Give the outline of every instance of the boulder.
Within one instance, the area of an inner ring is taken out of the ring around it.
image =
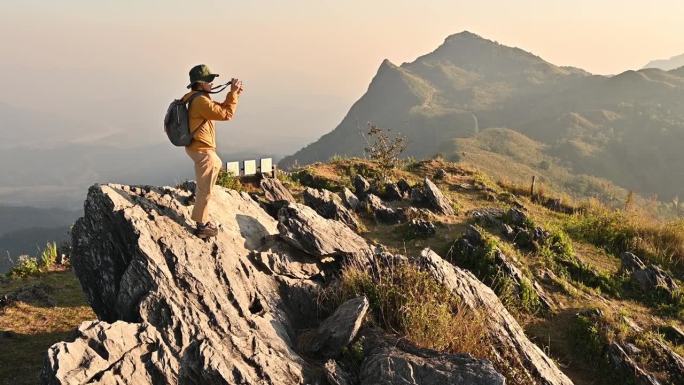
[[[424,178],[423,193],[426,202],[432,210],[439,214],[447,215],[451,215],[455,214],[455,213],[450,201],[444,196],[439,188],[431,181],[427,178]]]
[[[680,345],[684,344],[684,333],[681,329],[674,325],[667,325],[659,329],[662,334],[663,334],[666,339],[676,345]]]
[[[573,383],[542,350],[527,338],[522,328],[515,319],[506,309],[494,292],[480,281],[471,273],[451,264],[429,249],[424,249],[421,254],[418,261],[436,280],[444,285],[455,295],[461,299],[461,303],[476,314],[481,315],[487,322],[488,334],[493,342],[491,348],[495,356],[502,359],[506,358],[506,364],[514,372],[520,375],[521,383],[557,385],[569,385]]]
[[[402,178],[397,182],[397,186],[401,192],[402,196],[408,196],[410,193],[411,187],[407,180]]]
[[[359,230],[359,224],[351,211],[350,211],[344,206],[340,197],[330,191],[323,189],[319,190],[310,188],[306,188],[303,193],[303,197],[305,204],[312,208],[320,215],[325,218],[337,220],[345,224],[355,231]]]
[[[670,295],[672,295],[678,290],[678,286],[671,276],[659,267],[655,265],[650,265],[652,266],[633,271],[632,276],[632,280],[638,284],[642,291],[647,292],[658,290],[662,290],[666,292]]]
[[[420,219],[412,219],[408,225],[409,232],[412,236],[417,237],[430,237],[436,235],[436,229],[435,225],[431,222],[426,220]]]
[[[359,379],[360,385],[435,385],[439,384],[460,385],[505,385],[505,378],[497,372],[489,361],[477,359],[465,354],[455,354],[439,353],[431,350],[418,348],[395,338],[383,336],[379,333],[368,332],[364,340],[364,352],[365,358],[360,369]]]
[[[448,175],[448,174],[445,170],[440,168],[440,169],[437,170],[434,175],[434,179],[438,180],[442,180],[446,178]]]
[[[310,255],[321,259],[329,257],[335,258],[339,257],[355,261],[364,265],[372,259],[373,251],[366,241],[347,226],[341,222],[321,217],[310,207],[295,203],[289,203],[280,210],[278,228],[280,237],[292,246]]]
[[[387,183],[384,187],[384,192],[383,196],[385,200],[392,201],[398,201],[403,199],[404,197],[402,192],[397,185],[398,184],[392,183]]]
[[[510,225],[522,227],[527,227],[528,220],[528,216],[521,210],[514,207],[509,209],[506,213],[504,217],[506,222],[510,224]]]
[[[350,190],[346,187],[345,186],[342,192],[341,197],[346,207],[353,211],[357,211],[359,208],[361,202],[360,201],[356,195]]]
[[[638,366],[634,360],[630,357],[622,346],[615,342],[612,342],[607,349],[607,353],[608,359],[614,369],[622,373],[629,378],[634,383],[638,385],[660,385],[660,383],[655,377]]]
[[[352,379],[351,375],[339,365],[336,361],[331,359],[326,362],[324,366],[325,373],[326,379],[329,385],[352,385],[355,383]]]
[[[362,176],[358,173],[354,178],[353,182],[353,186],[355,190],[355,194],[361,199],[362,199],[368,194],[371,187],[370,183]]]
[[[481,231],[475,226],[468,224],[462,237],[465,239],[472,245],[476,247],[480,247],[484,245],[485,238]]]
[[[88,383],[109,384],[154,384],[158,379],[169,378],[181,378],[181,366],[176,354],[152,325],[145,323],[129,323],[121,321],[110,323],[99,321],[85,321],[79,327],[73,342],[59,342],[50,347],[41,376],[42,384],[84,384]]]
[[[494,251],[494,263],[499,269],[500,273],[509,278],[513,283],[518,294],[522,297],[526,289],[534,291],[539,301],[539,303],[544,310],[552,310],[554,307],[550,296],[546,293],[541,285],[533,279],[526,276],[516,265],[513,261],[500,250],[497,247]],[[481,231],[476,227],[472,225],[468,225],[461,240],[456,242],[454,249],[466,258],[481,258],[481,254],[476,253],[477,250],[485,245],[485,238]]]
[[[324,358],[335,358],[340,354],[343,348],[353,341],[361,326],[368,309],[369,305],[368,301],[366,297],[358,297],[347,301],[337,308],[337,310],[329,317],[324,320],[317,329],[303,334],[299,339],[299,347],[302,352]]]
[[[270,202],[278,202],[280,201],[295,202],[295,198],[293,197],[291,193],[282,183],[279,179],[275,178],[261,178],[260,185],[264,193],[265,199]]]
[[[74,224],[72,261],[74,270],[94,311],[100,320],[82,325],[74,340],[58,343],[49,348],[42,376],[42,384],[70,384],[74,383],[150,385],[155,384],[226,384],[249,383],[296,384],[313,382],[311,372],[320,372],[295,352],[294,331],[309,325],[300,320],[315,320],[315,297],[310,294],[322,267],[319,260],[293,249],[278,238],[278,223],[246,194],[218,187],[211,204],[210,219],[220,224],[218,236],[206,241],[192,235],[191,208],[182,203],[190,193],[172,188],[172,194],[161,188],[107,184],[93,186],[89,189],[83,217]],[[279,267],[267,271],[253,256],[254,252],[275,253],[279,255]],[[326,229],[336,224],[346,232],[355,235],[348,227],[336,221],[330,221]],[[322,221],[327,221],[309,209],[308,213]],[[303,299],[308,300],[311,306],[305,308]]]
[[[413,187],[410,191],[410,199],[413,204],[424,204],[426,200],[426,197],[421,187]]]
[[[634,254],[630,252],[624,252],[620,254],[621,264],[621,270],[625,272],[629,272],[630,273],[636,270],[641,270],[646,268],[646,265]]]
[[[21,287],[5,295],[0,298],[0,308],[7,306],[14,302],[22,302],[42,306],[53,307],[57,304],[51,294],[54,292],[54,288],[47,284],[39,282],[25,287]]]
[[[390,224],[394,224],[401,223],[407,219],[402,211],[386,206],[382,200],[377,196],[369,192],[364,200],[364,204],[368,211],[370,211],[379,222]]]

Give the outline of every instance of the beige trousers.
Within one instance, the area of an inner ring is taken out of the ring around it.
[[[186,148],[186,152],[194,163],[196,185],[195,198],[195,202],[191,217],[195,221],[199,223],[206,223],[208,220],[208,205],[211,199],[215,184],[222,166],[222,162],[214,150],[207,150],[193,151]]]

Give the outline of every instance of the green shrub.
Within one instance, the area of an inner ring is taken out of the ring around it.
[[[217,179],[216,184],[217,185],[230,189],[240,191],[242,190],[242,185],[239,179],[240,178],[229,173],[224,170],[221,170]]]
[[[32,257],[25,256],[24,258],[20,258],[16,265],[10,270],[7,274],[10,278],[17,279],[38,275],[41,271],[40,267],[36,258]]]
[[[489,234],[486,230],[478,227],[479,232],[484,235],[484,245],[474,249],[464,249],[458,241],[454,243],[446,253],[447,259],[451,262],[472,272],[484,283],[492,288],[504,305],[509,309],[516,309],[533,314],[542,310],[541,302],[528,277],[523,277],[523,282],[519,285],[507,274],[503,270],[496,261],[497,253],[501,253],[501,247],[497,239]]]
[[[48,270],[52,268],[56,262],[57,258],[57,244],[54,242],[49,242],[46,246],[41,253],[39,261],[42,270]]]
[[[41,252],[38,258],[26,256],[21,256],[15,266],[6,274],[11,278],[24,278],[37,275],[41,273],[47,272],[54,268],[57,258],[57,244],[54,242],[48,242],[45,247]]]
[[[620,277],[599,271],[582,261],[575,255],[570,238],[566,232],[559,228],[554,226],[549,226],[547,230],[550,234],[548,238],[542,243],[539,253],[546,258],[549,266],[554,273],[565,278],[595,289],[599,289],[603,292],[617,297],[621,296],[624,280]]]

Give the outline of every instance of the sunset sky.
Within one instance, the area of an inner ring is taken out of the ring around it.
[[[160,120],[169,101],[184,94],[188,70],[193,64],[206,63],[226,81],[231,75],[243,79],[247,88],[231,129],[249,131],[247,138],[278,142],[289,152],[333,129],[356,99],[362,95],[384,57],[399,65],[437,48],[447,35],[468,30],[489,39],[528,50],[555,64],[576,66],[597,74],[613,74],[642,67],[647,62],[684,53],[684,2],[672,0],[653,2],[628,0],[576,1],[542,0],[494,1],[310,0],[282,1],[69,0],[63,1],[3,0],[0,4],[0,81],[4,88],[0,102],[23,109],[53,113],[97,123],[92,130],[122,130],[145,141],[160,141]],[[224,133],[220,140],[230,140]]]

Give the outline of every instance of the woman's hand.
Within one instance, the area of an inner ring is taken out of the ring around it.
[[[242,81],[238,79],[234,78],[232,78],[231,81],[231,92],[236,92],[238,95],[242,93],[244,89]]]

